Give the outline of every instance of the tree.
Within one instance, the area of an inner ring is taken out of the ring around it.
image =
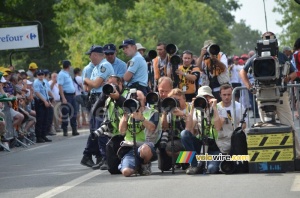
[[[233,51],[233,55],[237,55],[240,56],[240,55],[245,53],[247,54],[250,50],[254,50],[256,46],[257,41],[261,36],[261,32],[257,30],[251,30],[251,28],[245,24],[245,20],[241,20],[239,23],[235,23],[230,30],[232,35],[234,35],[232,42],[232,44],[234,47]]]
[[[274,0],[277,4],[277,6],[272,10],[279,13],[283,15],[283,16],[282,20],[277,22],[277,26],[278,24],[284,30],[280,36],[279,37],[281,45],[289,46],[293,46],[296,39],[300,37],[299,35],[300,19],[300,11],[299,13],[300,5],[298,4],[292,0]]]

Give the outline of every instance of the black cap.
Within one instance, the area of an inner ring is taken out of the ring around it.
[[[123,48],[124,46],[131,45],[135,45],[136,44],[134,40],[132,39],[126,39],[125,41],[124,39],[122,45],[119,46],[119,49]]]
[[[96,45],[94,46],[95,45],[91,46],[91,47],[88,52],[85,53],[88,55],[90,55],[92,52],[103,53],[103,47],[101,46]]]
[[[39,68],[36,72],[37,76],[39,74],[45,74],[44,70],[40,69]]]
[[[68,60],[63,60],[62,62],[63,68],[67,68],[67,67],[71,66],[71,62]]]
[[[45,75],[49,74],[51,72],[47,69],[43,69]]]
[[[115,52],[116,50],[116,46],[113,44],[107,44],[103,47],[103,51],[108,53],[111,52]]]

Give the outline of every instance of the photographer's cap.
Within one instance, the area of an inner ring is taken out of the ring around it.
[[[198,93],[197,97],[201,96],[202,97],[206,96],[206,95],[210,96],[214,98],[214,96],[213,96],[211,88],[208,86],[203,86],[198,89]]]
[[[211,40],[206,40],[204,43],[204,47],[208,47],[207,46],[212,44],[215,43]]]

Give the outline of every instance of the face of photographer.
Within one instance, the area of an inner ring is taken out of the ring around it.
[[[120,95],[120,94],[116,88],[117,86],[120,91],[123,89],[123,85],[120,78],[116,76],[112,76],[108,78],[107,83],[108,84],[114,85],[114,93],[111,93],[110,96],[112,99],[117,100],[119,99]]]

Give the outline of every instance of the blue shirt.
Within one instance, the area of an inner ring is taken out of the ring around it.
[[[94,68],[95,68],[95,65],[91,62],[86,66],[85,66],[82,72],[82,81],[83,83],[85,78],[86,78],[90,79]]]
[[[112,64],[114,71],[115,75],[116,75],[121,78],[123,78],[124,75],[127,69],[127,66],[125,62],[120,59],[116,57],[114,63]]]
[[[70,72],[64,71],[66,70],[61,70],[58,75],[57,78],[58,85],[61,85],[64,92],[67,93],[75,93],[75,89],[73,81],[69,73]]]
[[[131,72],[133,75],[131,79],[128,83],[128,86],[130,86],[134,83],[137,82],[141,85],[145,87],[147,87],[148,83],[148,67],[146,62],[143,56],[138,52],[136,52],[136,53],[128,63],[128,69],[127,71]]]
[[[104,59],[93,69],[90,80],[94,80],[98,78],[102,78],[103,80],[103,82],[105,82],[109,76],[114,75],[114,70],[111,64]],[[103,85],[102,85],[97,88],[93,88],[91,91],[91,93],[101,93]]]
[[[48,89],[47,85],[45,85],[49,83],[45,83],[45,82],[38,79],[35,79],[33,83],[33,87],[34,93],[38,93],[36,92],[40,93],[40,94],[44,99],[48,101],[49,100]],[[36,94],[35,95],[36,97]]]

